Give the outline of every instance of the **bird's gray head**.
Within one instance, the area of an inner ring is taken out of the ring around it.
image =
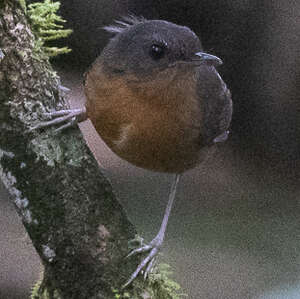
[[[104,64],[116,73],[124,73],[129,72],[139,76],[148,75],[170,67],[174,66],[178,63],[185,63],[196,64],[205,61],[214,64],[219,64],[221,60],[216,57],[211,55],[203,56],[201,42],[195,33],[187,27],[181,26],[162,20],[147,20],[142,18],[132,17],[127,17],[122,21],[116,21],[116,25],[109,26],[104,28],[109,32],[116,34],[110,41],[101,54]]]

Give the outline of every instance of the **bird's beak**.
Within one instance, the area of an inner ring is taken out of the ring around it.
[[[200,63],[205,63],[210,64],[214,66],[218,66],[224,63],[222,61],[219,57],[203,52],[199,52],[195,53],[196,58],[192,60],[195,61],[195,64]]]
[[[198,52],[193,54],[193,57],[187,60],[183,60],[177,61],[176,62],[169,65],[169,67],[174,67],[178,65],[183,65],[181,64],[188,65],[193,67],[197,67],[204,64],[211,65],[216,67],[224,63],[222,61],[219,57],[203,52]]]

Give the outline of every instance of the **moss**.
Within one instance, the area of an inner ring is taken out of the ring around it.
[[[153,291],[154,298],[161,299],[180,299],[184,297],[187,297],[187,295],[182,293],[181,290],[181,286],[170,277],[174,273],[171,271],[171,267],[167,264],[163,263],[158,266],[158,271],[154,273],[149,276],[149,282],[150,290]]]
[[[36,38],[35,51],[40,57],[41,53],[45,53],[44,59],[45,58],[51,57],[67,53],[71,51],[68,47],[64,47],[60,48],[52,46],[49,46],[47,42],[67,37],[73,32],[69,29],[64,29],[63,25],[66,21],[57,14],[57,12],[60,6],[60,2],[54,2],[50,0],[44,0],[44,2],[38,2],[28,5],[27,14],[31,22],[32,30]],[[19,1],[23,2],[22,7],[24,4],[24,0]]]
[[[26,13],[26,1],[24,0],[19,0],[19,2],[21,6],[25,13]]]
[[[114,299],[171,299],[178,299],[187,298],[187,295],[182,293],[180,285],[171,278],[172,273],[171,268],[168,264],[162,263],[157,266],[152,273],[150,273],[146,283],[140,275],[136,280],[133,281],[132,286],[123,290],[113,289]]]

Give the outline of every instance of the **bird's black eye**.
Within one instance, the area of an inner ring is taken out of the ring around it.
[[[150,51],[150,55],[154,60],[158,60],[162,58],[165,54],[165,47],[162,45],[156,44],[152,44],[151,47]]]

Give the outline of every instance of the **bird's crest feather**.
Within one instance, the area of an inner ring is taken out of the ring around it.
[[[134,15],[128,15],[130,16],[125,16],[120,19],[122,20],[115,20],[115,24],[103,27],[104,30],[111,33],[118,34],[122,32],[126,29],[132,26],[143,22],[147,20],[143,17],[139,17]]]

